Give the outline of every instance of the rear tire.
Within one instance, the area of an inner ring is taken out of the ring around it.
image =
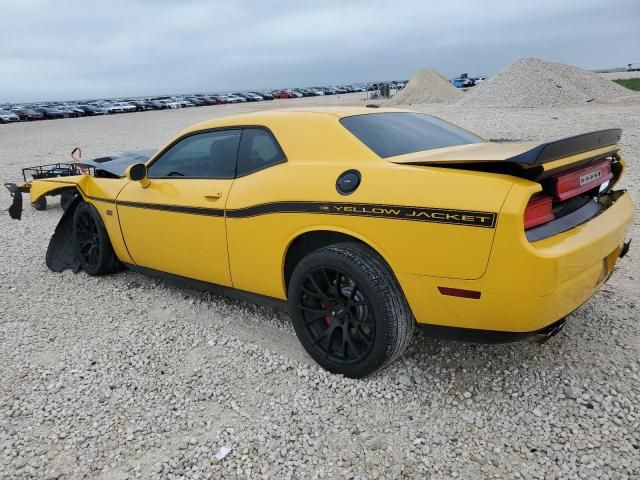
[[[325,369],[353,378],[361,378],[387,366],[403,354],[411,339],[415,320],[402,291],[390,268],[378,254],[364,245],[349,242],[331,245],[312,252],[303,258],[294,269],[289,286],[289,310],[297,336],[310,356]]]
[[[32,205],[36,210],[41,211],[42,211],[46,210],[47,206],[47,201],[45,196],[41,196],[37,201],[32,203]]]
[[[94,276],[112,273],[120,269],[120,264],[114,252],[105,227],[99,214],[93,206],[85,202],[80,202],[76,208],[73,220],[73,238],[77,255],[81,268],[90,275]]]

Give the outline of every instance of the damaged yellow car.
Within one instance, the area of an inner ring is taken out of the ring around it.
[[[618,259],[627,253],[634,206],[628,192],[616,188],[625,168],[618,147],[620,129],[597,131],[542,144],[496,144],[432,116],[408,111],[365,107],[266,111],[210,120],[185,130],[153,155],[142,153],[96,159],[82,164],[84,174],[37,180],[11,187],[14,194],[13,217],[21,216],[21,191],[29,190],[33,203],[46,194],[74,194],[51,240],[45,260],[52,270],[81,269],[92,275],[108,274],[123,267],[245,297],[286,302],[297,334],[308,353],[326,370],[360,378],[385,366],[404,353],[416,325],[435,335],[471,340],[499,342],[527,338],[546,339],[562,327],[565,317],[585,302],[611,274]]]

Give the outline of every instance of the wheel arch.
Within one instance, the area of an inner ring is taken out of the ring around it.
[[[392,269],[389,260],[383,251],[374,242],[360,234],[347,229],[343,229],[327,226],[318,226],[318,227],[306,229],[298,232],[291,237],[284,252],[282,262],[282,277],[284,292],[288,294],[289,283],[293,272],[296,266],[304,256],[313,251],[331,244],[346,242],[355,242],[367,246],[379,255],[387,264]]]
[[[30,198],[32,203],[36,201],[44,195],[57,195],[65,191],[76,191],[80,194],[83,194],[82,185],[86,184],[86,180],[89,176],[81,175],[83,176],[64,177],[64,180],[34,180],[30,182],[29,189]]]
[[[76,192],[81,195],[80,189],[75,185],[61,185],[54,188],[43,189],[39,189],[34,192],[33,186],[30,190],[30,196],[31,204],[46,196],[53,195],[58,195],[67,192]]]

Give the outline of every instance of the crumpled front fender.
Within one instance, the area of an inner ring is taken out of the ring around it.
[[[82,191],[88,180],[91,177],[86,175],[80,175],[76,176],[60,177],[52,179],[33,180],[30,183],[29,191],[32,204],[44,195],[50,195],[60,193],[61,190],[68,189],[74,189],[78,188]]]

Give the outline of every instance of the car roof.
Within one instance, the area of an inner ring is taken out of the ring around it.
[[[297,121],[302,117],[306,116],[325,115],[339,118],[338,119],[351,116],[374,114],[386,112],[411,112],[410,110],[390,108],[346,107],[314,107],[292,108],[265,110],[222,117],[209,120],[193,125],[184,132],[191,132],[200,130],[238,125],[268,125],[271,120],[280,120],[285,116],[295,117]]]

